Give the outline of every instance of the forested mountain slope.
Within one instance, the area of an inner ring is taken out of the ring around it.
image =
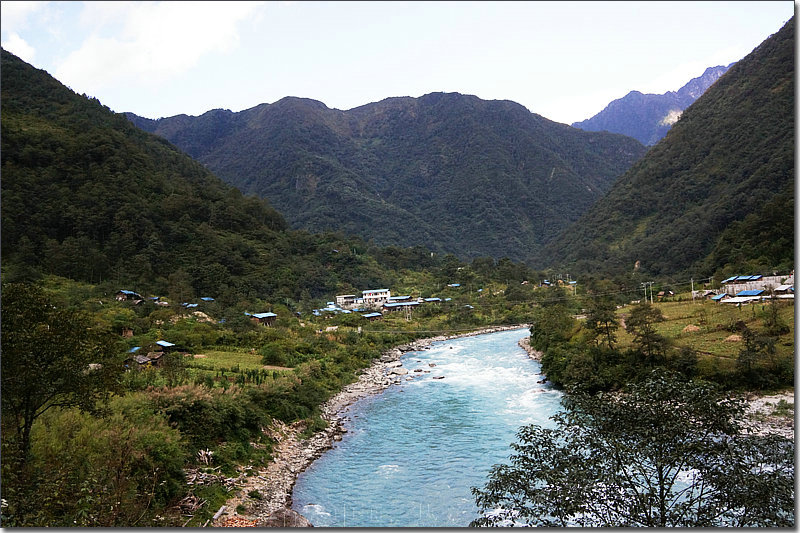
[[[573,123],[572,126],[588,131],[606,131],[630,136],[649,146],[654,144],[664,137],[681,113],[698,98],[732,66],[708,67],[701,76],[692,79],[677,91],[669,91],[663,94],[644,94],[638,91],[632,91],[623,97],[613,101],[599,113],[588,119]]]
[[[529,260],[536,257],[542,245],[577,218],[607,190],[611,183],[647,150],[639,142],[621,135],[585,132],[545,119],[510,101],[489,101],[456,93],[432,93],[419,98],[391,98],[347,111],[333,110],[316,101],[291,97],[236,113],[218,109],[197,117],[179,116],[154,120],[128,115],[137,126],[165,137],[238,189],[268,198],[294,227],[316,231],[334,229],[371,239],[378,244],[421,245],[436,251],[447,251],[464,258],[488,256]]]
[[[733,67],[686,111],[664,139],[617,181],[608,194],[546,250],[553,262],[581,271],[631,272],[637,263],[642,271],[651,274],[712,274],[719,269],[750,271],[754,269],[793,268],[794,216],[793,212],[795,123],[794,90],[794,18]]]
[[[262,199],[246,197],[163,139],[135,127],[125,116],[112,112],[96,100],[75,94],[42,70],[38,70],[2,50],[2,230],[3,274],[6,280],[34,278],[42,274],[53,274],[94,283],[111,282],[118,288],[127,286],[188,297],[212,294],[230,303],[247,297],[300,299],[328,295],[340,287],[366,287],[387,285],[387,271],[364,253],[366,245],[356,238],[288,231],[285,219]]]

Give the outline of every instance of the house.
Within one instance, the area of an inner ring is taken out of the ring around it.
[[[201,297],[200,299],[205,302],[211,302],[215,301],[215,299],[211,297]]]
[[[410,301],[412,296],[408,295],[403,295],[401,296],[393,296],[388,298],[387,303],[394,303],[406,301]]]
[[[723,300],[732,297],[728,294],[723,292],[723,293],[711,297],[711,300],[719,303]]]
[[[441,298],[435,297],[431,297],[433,298],[424,298],[423,301],[425,303],[437,303],[437,304],[442,302]]]
[[[666,298],[674,296],[674,292],[670,290],[666,291],[659,291],[657,294],[657,298],[660,300],[664,300],[662,299]]]
[[[176,345],[173,343],[167,341],[161,340],[160,340],[156,342],[156,345],[160,346],[163,350],[170,351],[174,349],[175,349]]]
[[[457,288],[461,286],[459,283],[452,283],[447,285],[447,286],[453,288]]]
[[[701,291],[697,290],[692,293],[693,297],[697,298],[708,299],[712,299],[710,298],[717,295],[716,291],[712,290],[703,290]]]
[[[349,294],[347,295],[336,295],[336,305],[343,308],[355,305],[356,299],[356,295]]]
[[[738,297],[754,297],[761,296],[765,291],[762,289],[755,289],[753,290],[747,290],[741,291],[734,296]]]
[[[415,307],[420,305],[420,302],[414,301],[409,301],[407,302],[385,303],[382,306],[385,311],[394,311],[406,309],[412,309]]]
[[[259,313],[250,315],[251,319],[254,323],[270,326],[274,323],[277,317],[276,313],[267,312],[265,313]]]
[[[768,291],[784,284],[793,283],[793,276],[781,276],[775,275],[771,276],[755,275],[740,275],[738,276],[732,276],[722,281],[723,290],[730,295],[734,295],[745,290],[754,290],[761,289]],[[791,283],[788,279],[792,279]]]
[[[142,296],[134,291],[126,290],[120,290],[116,293],[115,297],[117,301],[132,300],[136,301],[139,300],[143,300]]]
[[[389,289],[378,289],[376,290],[370,290],[362,291],[362,296],[365,305],[372,306],[378,306],[388,301],[391,296],[391,293]]]
[[[381,320],[383,317],[382,313],[378,312],[374,312],[374,313],[363,314],[362,317],[363,317],[371,322],[377,320]]]

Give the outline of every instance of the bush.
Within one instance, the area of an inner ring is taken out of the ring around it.
[[[32,454],[23,479],[28,482],[22,485],[9,484],[10,477],[6,476],[8,464],[4,462],[4,497],[8,502],[8,508],[4,510],[4,525],[48,527],[121,527],[142,525],[179,495],[183,485],[183,466],[187,457],[181,446],[179,431],[169,427],[165,419],[141,405],[125,405],[125,401],[113,400],[110,405],[111,413],[101,419],[74,409],[53,409],[42,415],[32,429]]]

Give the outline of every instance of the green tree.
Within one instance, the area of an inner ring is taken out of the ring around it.
[[[605,343],[608,349],[613,349],[616,341],[616,331],[619,325],[619,320],[616,314],[616,306],[610,298],[596,297],[588,300],[587,305],[588,312],[586,317],[585,326],[593,335],[598,345]]]
[[[119,365],[117,343],[110,334],[102,330],[85,314],[55,307],[42,289],[34,285],[9,283],[2,286],[2,357],[0,361],[2,372],[2,420],[5,443],[10,436],[17,443],[21,461],[25,463],[30,447],[30,432],[34,422],[41,414],[54,407],[77,407],[90,411],[96,408],[97,401],[107,396],[115,384]]]
[[[630,315],[626,321],[626,328],[634,337],[633,341],[643,362],[649,366],[653,366],[663,363],[666,357],[667,339],[658,333],[655,327],[656,323],[664,320],[661,310],[647,303],[641,303],[633,308]]]
[[[743,434],[737,421],[743,411],[743,402],[723,397],[717,388],[708,383],[683,379],[679,374],[655,370],[646,381],[631,386],[626,394],[570,395],[563,400],[565,410],[553,418],[559,427],[550,430],[534,425],[521,428],[509,465],[495,465],[484,489],[472,489],[483,515],[471,524],[501,526],[515,524],[550,526],[683,527],[742,526],[787,527],[794,526],[794,446],[791,440],[776,436],[762,437]]]

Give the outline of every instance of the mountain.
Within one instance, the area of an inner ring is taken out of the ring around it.
[[[670,132],[612,186],[611,191],[544,251],[553,262],[576,271],[632,272],[636,266],[647,275],[711,275],[719,271],[793,269],[794,245],[794,149],[795,145],[794,18],[737,64],[685,111]]]
[[[2,54],[2,264],[4,280],[29,279],[49,273],[83,281],[108,284],[116,290],[125,286],[182,297],[213,295],[230,305],[247,298],[313,298],[326,296],[341,288],[387,286],[390,273],[364,252],[367,245],[358,239],[288,230],[285,219],[263,199],[244,196],[162,138],[142,131],[121,115],[114,113],[95,99],[77,95],[42,70],[38,70],[3,49]]]
[[[511,101],[489,101],[456,93],[433,93],[417,98],[391,98],[346,111],[330,109],[318,101],[291,97],[236,113],[217,109],[196,117],[182,115],[154,120],[128,115],[131,121],[142,129],[161,135],[241,191],[268,198],[293,227],[312,231],[335,230],[358,235],[380,245],[420,246],[466,258],[485,256],[531,260],[545,243],[590,207],[630,165],[647,150],[634,140],[617,134],[585,132],[544,118]]]
[[[733,64],[726,66],[708,67],[700,77],[694,78],[676,92],[670,91],[664,94],[644,94],[638,91],[632,91],[622,98],[613,101],[599,113],[592,117],[583,121],[573,123],[572,126],[587,131],[605,131],[623,134],[632,137],[649,146],[654,144],[664,137],[674,123],[680,118],[682,111],[690,105],[698,98],[730,68]]]

